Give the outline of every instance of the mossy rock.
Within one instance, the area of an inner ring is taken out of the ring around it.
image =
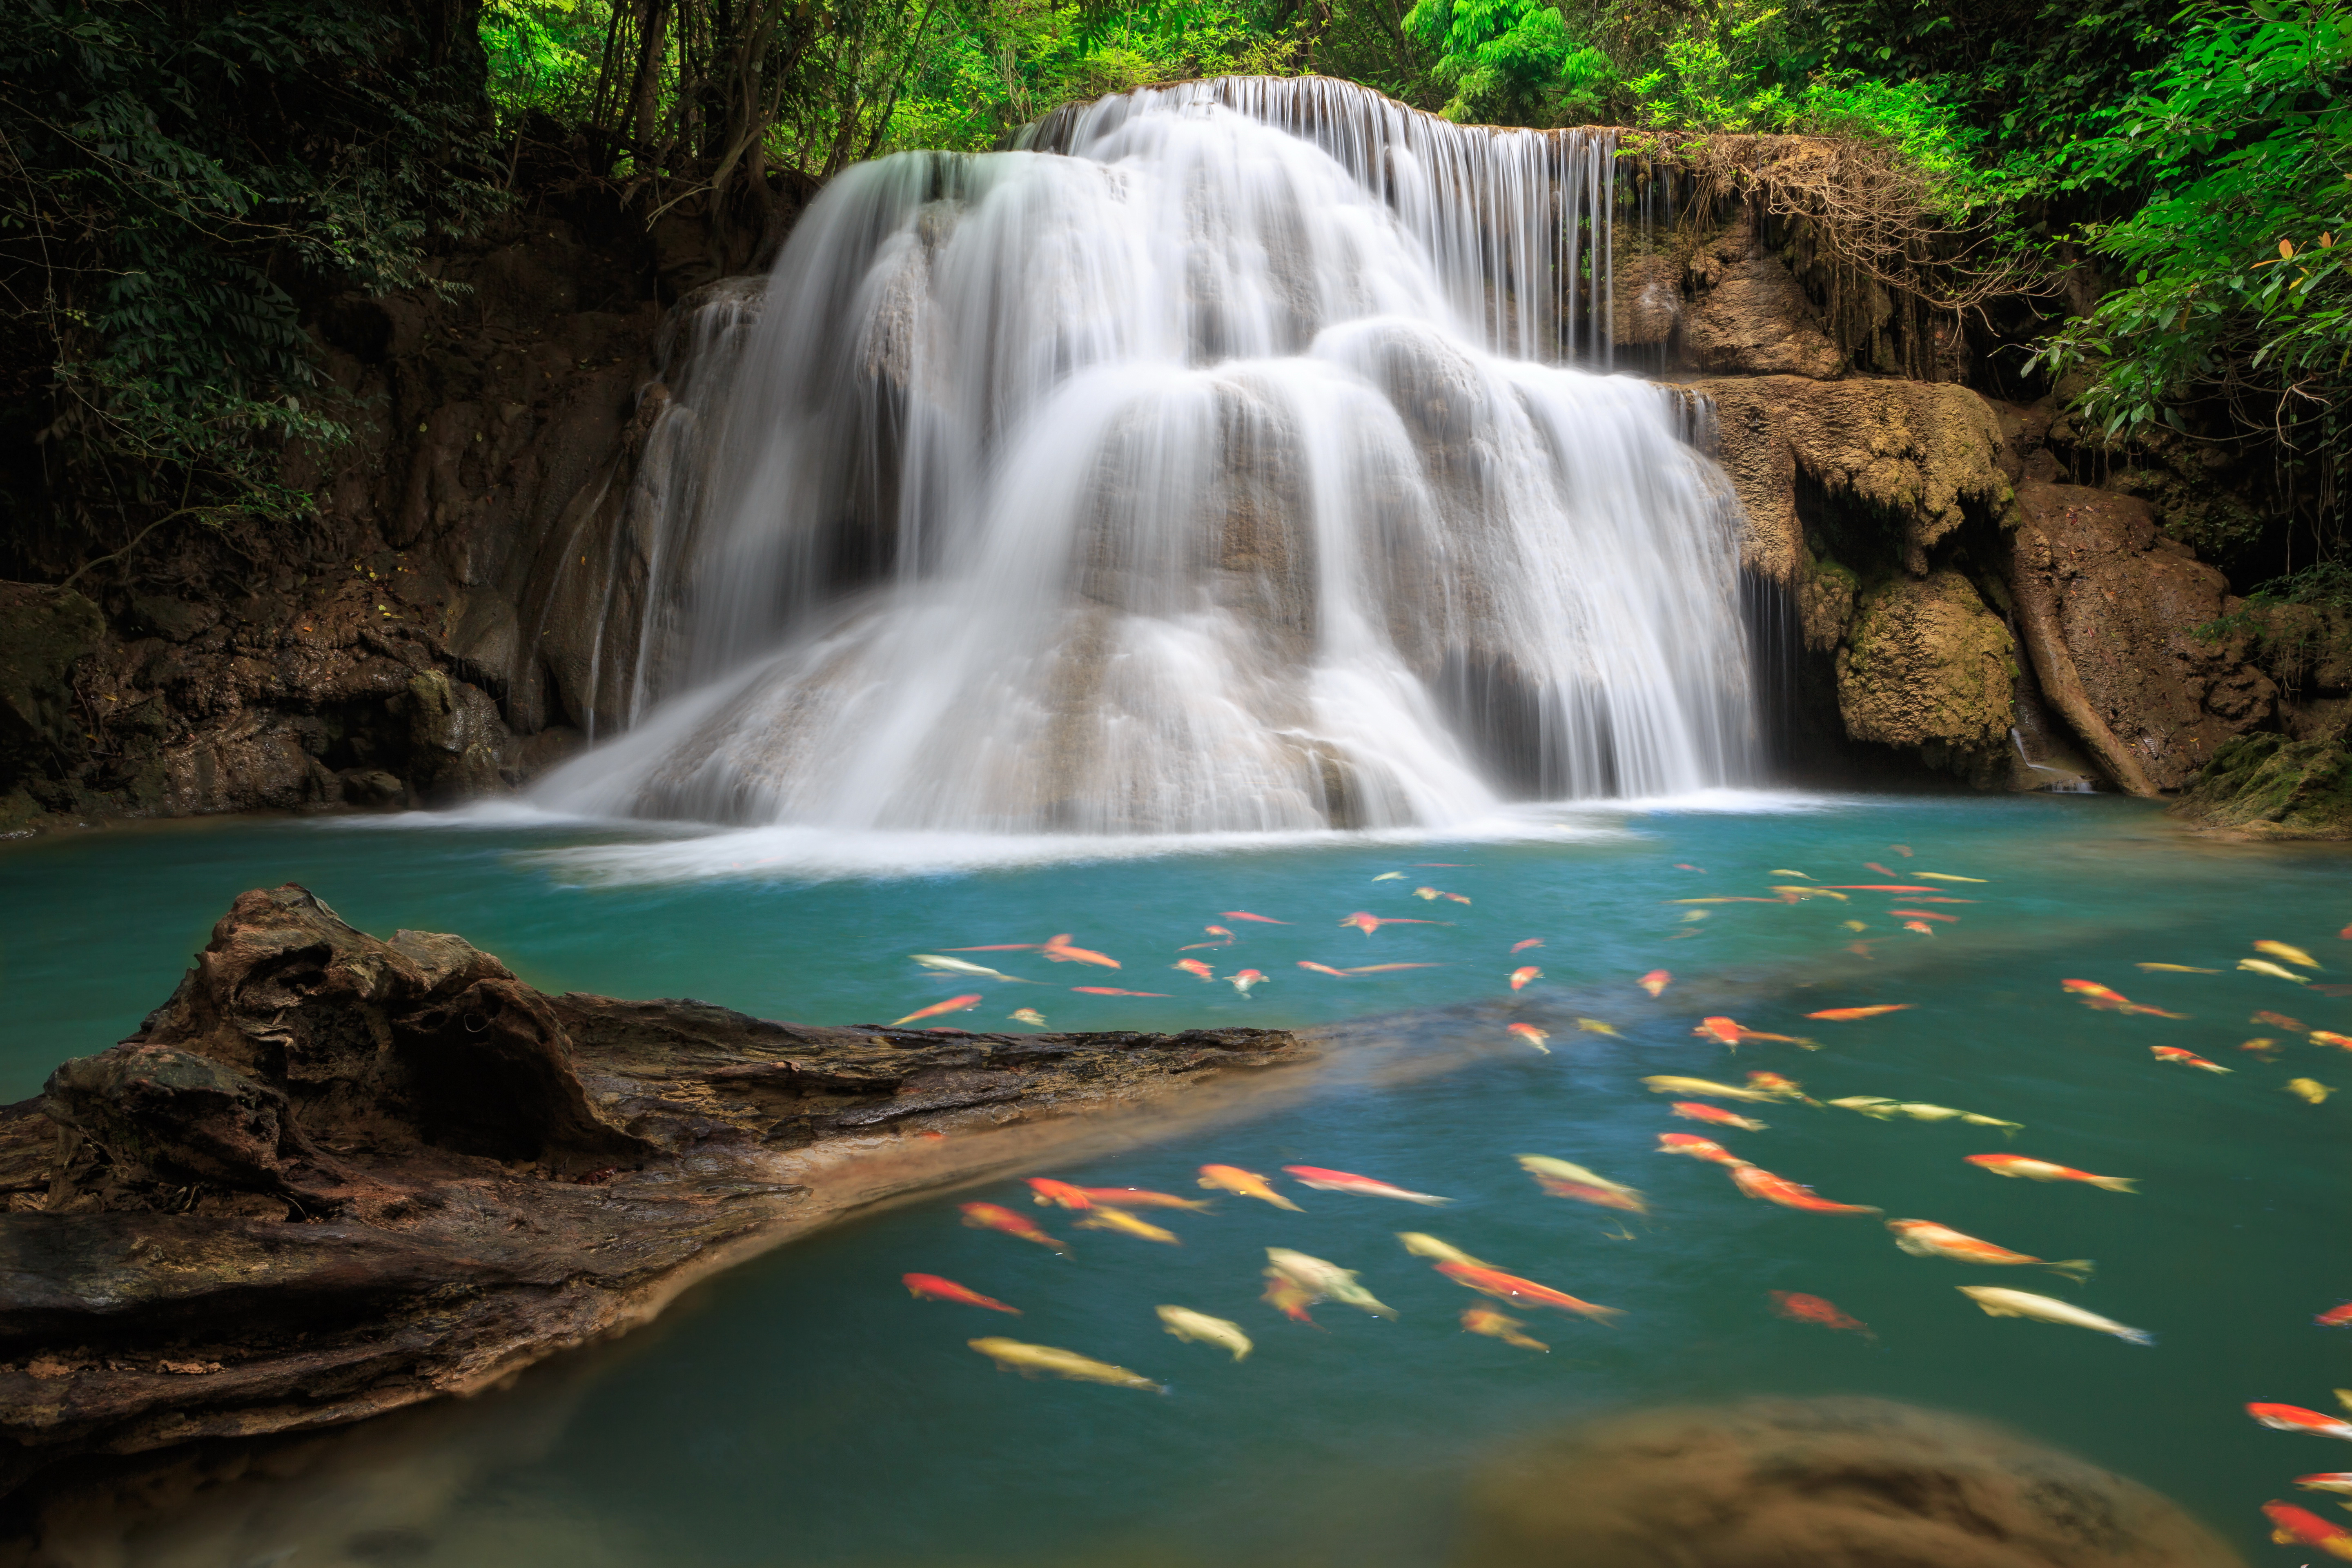
[[[1838,703],[1848,734],[1853,739],[1912,751],[1929,765],[1987,788],[2005,773],[2016,663],[2013,639],[1965,576],[1945,569],[1920,579],[1899,577],[1873,587],[1858,605],[1836,660]]]
[[[2352,839],[2352,752],[2347,752],[2346,732],[2340,730],[2329,737],[2296,742],[2273,732],[2236,737],[2220,747],[2171,811],[2197,826],[2255,838]]]

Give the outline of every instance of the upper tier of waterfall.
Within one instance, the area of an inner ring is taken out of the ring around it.
[[[1680,437],[1675,394],[1573,364],[1606,298],[1615,184],[1610,133],[1461,129],[1332,80],[1234,79],[1136,92],[1052,116],[1006,153],[901,153],[846,171],[813,204],[778,260],[756,325],[730,315],[675,401],[652,521],[643,689],[671,693],[539,789],[558,808],[748,823],[996,831],[1184,832],[1447,823],[1513,796],[1657,795],[1744,780],[1754,743],[1729,500],[1713,467]]]

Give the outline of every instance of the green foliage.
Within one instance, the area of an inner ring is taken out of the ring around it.
[[[502,123],[514,124],[535,110],[562,122],[584,119],[590,110],[613,18],[610,0],[485,0],[479,30],[487,58],[487,89]]]
[[[1454,89],[1441,111],[1447,119],[1467,123],[1556,123],[1572,105],[1598,105],[1597,92],[1614,78],[1613,65],[1603,51],[1570,37],[1565,19],[1553,0],[1419,0],[1402,20],[1402,29],[1434,58],[1434,75]]]

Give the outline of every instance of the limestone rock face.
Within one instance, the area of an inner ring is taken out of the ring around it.
[[[2020,600],[2045,602],[2084,699],[2151,788],[2167,792],[2182,787],[2224,742],[2265,722],[2273,712],[2276,685],[2248,660],[2252,638],[2242,631],[2204,639],[2194,634],[2231,609],[2223,575],[2157,531],[2147,504],[2136,498],[2095,489],[2028,480],[2017,491],[2021,514],[2013,568]],[[2063,705],[2063,684],[2043,672],[2043,683]]]
[[[1872,589],[1864,598],[1836,658],[1838,706],[1851,738],[1918,752],[1931,766],[1988,783],[2007,753],[2015,661],[2015,642],[1963,574],[1942,569],[1922,579],[1898,578]]]
[[[483,691],[436,668],[419,672],[407,685],[411,773],[427,802],[442,804],[494,793],[504,785],[503,764],[511,739],[494,701]]]
[[[1825,334],[1813,307],[1786,266],[1756,240],[1744,213],[1738,222],[1692,262],[1691,273],[1699,289],[1681,318],[1685,351],[1700,369],[1713,373],[1753,375],[1789,374],[1820,379],[1836,376],[1845,370],[1845,359]]]
[[[2297,741],[2274,733],[2247,734],[2222,743],[2172,812],[2200,827],[2220,829],[2226,837],[2258,839],[2352,839],[2352,727],[2340,726],[2329,733]]]
[[[1785,583],[1795,581],[1803,559],[1802,530],[1796,512],[1795,489],[1800,474],[1832,495],[1850,497],[1897,521],[1905,565],[1915,576],[1927,574],[1929,550],[1964,521],[1969,506],[1997,511],[2011,497],[2000,424],[1993,406],[1976,393],[1956,384],[1887,381],[1820,382],[1790,374],[1705,380],[1689,385],[1715,408],[1720,458],[1747,515],[1743,552],[1749,567]]]

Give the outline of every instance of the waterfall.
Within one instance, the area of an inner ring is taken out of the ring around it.
[[[1669,390],[1576,366],[1607,363],[1616,155],[1612,132],[1461,129],[1331,79],[1228,79],[1136,92],[1048,117],[1003,153],[901,153],[848,170],[814,202],[777,261],[762,310],[691,409],[699,468],[657,521],[673,655],[648,692],[667,691],[631,729],[543,781],[541,801],[569,811],[855,828],[1171,833],[1447,824],[1511,799],[1668,795],[1746,781],[1755,743],[1730,500],[1714,467],[1677,435],[1685,403]]]

